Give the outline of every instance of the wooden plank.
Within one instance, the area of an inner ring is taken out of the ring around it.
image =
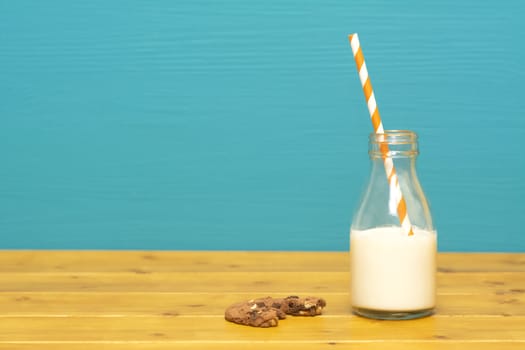
[[[258,294],[277,293],[305,294],[310,293],[319,294],[323,292],[348,292],[350,281],[349,272],[301,272],[214,272],[128,273],[0,273],[0,292],[60,291],[139,292],[210,292],[219,293],[254,292]],[[445,294],[495,294],[521,292],[525,291],[525,280],[523,273],[513,272],[492,272],[488,273],[438,273],[438,293]]]
[[[220,350],[225,349],[244,349],[248,348],[256,350],[280,349],[299,350],[334,349],[335,345],[336,349],[385,350],[447,350],[451,349],[472,350],[522,350],[525,345],[522,341],[471,341],[456,341],[435,339],[437,340],[409,342],[405,341],[379,341],[375,342],[363,341],[318,341],[296,342],[280,342],[276,341],[264,342],[217,342],[205,343],[173,342],[167,341],[163,342],[153,341],[136,342],[124,341],[120,342],[110,341],[62,342],[50,342],[0,343],[0,349],[19,350],[91,350],[95,348],[103,350],[167,350],[182,348],[191,350],[204,349]]]
[[[234,294],[220,293],[121,293],[109,292],[105,293],[91,292],[33,292],[29,293],[0,293],[0,303],[1,317],[43,317],[64,317],[68,316],[83,317],[109,317],[178,316],[218,316],[222,315],[226,307],[235,302],[252,298],[261,295],[253,293],[238,293]],[[525,293],[512,292],[507,294],[459,295],[438,295],[437,315],[512,316],[525,316]],[[322,293],[328,304],[323,313],[327,316],[350,316],[350,297],[348,293]],[[287,294],[275,293],[274,297],[283,297]]]
[[[55,255],[55,261],[46,265],[45,255],[22,252],[24,259],[10,263],[0,254],[6,263],[0,274],[0,349],[64,349],[81,350],[95,347],[105,349],[157,349],[178,348],[201,349],[279,348],[296,349],[338,348],[347,349],[473,349],[520,349],[525,347],[525,274],[520,271],[522,254],[440,254],[440,271],[438,275],[438,308],[436,316],[424,319],[402,322],[368,320],[351,314],[348,288],[350,281],[348,270],[339,268],[342,261],[348,258],[348,253],[320,253],[294,253],[291,259],[287,253],[237,252],[233,253],[187,252],[163,252],[166,256],[144,257],[149,252],[124,252],[127,258],[119,260],[121,252],[97,252],[78,257],[70,252]],[[234,325],[223,320],[223,309],[232,302],[266,294],[281,296],[292,294],[313,294],[325,297],[328,302],[324,315],[316,318],[290,318],[281,322],[277,328],[263,330]],[[223,257],[232,255],[243,261],[231,266]],[[488,273],[478,269],[477,259],[486,266]],[[182,256],[175,270],[169,265]],[[153,265],[132,265],[143,260]],[[62,268],[57,268],[57,260],[62,259]],[[39,262],[44,264],[42,271],[38,270]]]
[[[0,255],[0,272],[132,272],[136,271],[151,272],[224,271],[294,271],[298,270],[317,271],[348,271],[349,258],[347,253],[321,252],[223,252],[201,251],[192,252],[178,251],[54,251],[3,251]]]
[[[238,342],[247,344],[257,342],[359,341],[432,341],[436,340],[475,341],[525,341],[525,317],[518,316],[510,317],[432,317],[410,321],[381,321],[365,319],[360,317],[296,317],[279,322],[279,327],[268,329],[261,329],[236,325],[225,321],[222,316],[200,317],[191,317],[140,317],[136,318],[124,317],[109,318],[47,317],[26,317],[0,318],[0,342],[47,341],[169,341],[181,344],[187,342],[211,343],[218,342]]]
[[[344,272],[349,270],[349,254],[345,252],[217,252],[199,251],[195,252],[173,251],[0,251],[0,272],[163,272],[215,271],[219,272],[244,271],[335,271]],[[438,265],[441,272],[512,272],[520,271],[525,272],[525,254],[509,253],[493,253],[489,254],[473,253],[438,253]]]
[[[441,272],[448,272],[452,273],[457,272],[513,272],[525,272],[525,254],[521,253],[438,253],[438,270]]]

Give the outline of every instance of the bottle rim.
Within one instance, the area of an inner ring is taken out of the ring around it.
[[[403,130],[394,129],[390,130],[386,130],[382,133],[376,133],[374,132],[369,134],[369,139],[370,143],[378,144],[381,143],[386,143],[390,145],[417,143],[418,137],[417,133],[413,131],[409,130]]]
[[[414,131],[408,130],[384,130],[384,133],[371,133],[369,136],[369,155],[372,159],[387,158],[414,158],[419,154],[418,145],[418,136]],[[386,154],[385,152],[384,145],[388,146]]]

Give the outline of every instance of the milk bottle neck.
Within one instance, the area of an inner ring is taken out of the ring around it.
[[[415,159],[419,153],[417,135],[416,133],[408,130],[386,130],[382,133],[373,133],[369,135],[369,155],[372,160],[382,159],[386,157],[394,159]]]
[[[369,180],[360,204],[352,223],[352,228],[358,230],[370,229],[377,227],[400,226],[397,210],[398,200],[396,192],[391,184],[393,182],[398,184],[406,205],[407,212],[413,227],[430,231],[434,230],[428,204],[416,172],[416,159],[419,153],[416,133],[406,130],[386,130],[382,133],[369,135],[369,154],[372,166]]]
[[[384,177],[386,172],[388,178],[392,171],[388,168],[395,167],[395,172],[398,178],[415,177],[417,182],[416,167],[416,159],[419,153],[417,138],[417,134],[408,130],[386,130],[382,133],[372,133],[369,137],[369,155],[372,162],[372,174]],[[411,181],[413,180],[405,179]]]

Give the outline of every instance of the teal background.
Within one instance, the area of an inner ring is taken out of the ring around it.
[[[441,251],[525,251],[525,157],[522,145],[525,135],[525,101],[523,94],[525,51],[524,1],[295,1],[285,0],[251,1],[176,0],[164,1],[0,1],[0,249],[162,249],[347,250],[349,223],[368,174],[367,135],[372,130],[346,34],[358,31],[386,129],[409,128],[420,134],[419,176],[432,206]]]

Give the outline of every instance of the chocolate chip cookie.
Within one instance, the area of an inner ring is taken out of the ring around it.
[[[311,316],[320,315],[323,308],[327,305],[323,298],[309,297],[301,298],[297,296],[290,296],[285,298],[274,298],[268,297],[251,300],[234,304],[227,308],[225,315],[226,320],[234,323],[256,327],[261,327],[265,328],[278,326],[278,319],[285,319],[287,314],[295,316]]]
[[[314,316],[322,314],[322,310],[326,305],[325,299],[310,296],[303,298],[296,296],[289,296],[283,299],[284,309],[282,308],[286,314],[297,316]]]

